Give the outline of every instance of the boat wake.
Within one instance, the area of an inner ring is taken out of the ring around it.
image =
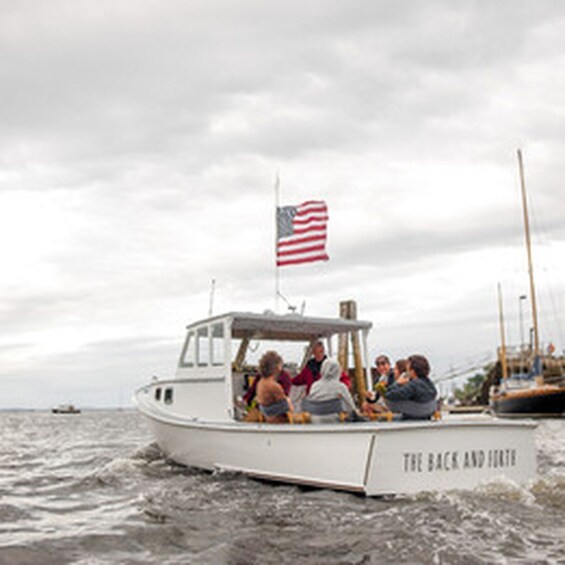
[[[150,440],[137,414],[96,414],[97,421],[84,412],[75,435],[68,434],[56,450],[43,442],[46,418],[20,415],[2,420],[6,436],[12,438],[4,454],[0,451],[0,563],[157,563],[280,563],[313,565],[319,563],[461,563],[463,555],[472,556],[475,563],[509,563],[560,562],[565,551],[562,521],[565,510],[565,472],[553,462],[562,460],[565,444],[558,439],[564,423],[541,422],[535,437],[541,462],[539,479],[523,487],[496,478],[472,490],[372,498],[342,492],[257,481],[233,472],[207,472],[171,463]],[[116,429],[128,429],[128,438],[115,442]],[[50,418],[49,424],[66,431],[60,419]],[[25,436],[15,435],[25,422]],[[28,438],[38,438],[33,446]]]

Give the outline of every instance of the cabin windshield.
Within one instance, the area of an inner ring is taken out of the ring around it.
[[[211,326],[210,331],[211,364],[214,366],[222,366],[225,362],[225,351],[224,328],[224,323],[216,323]]]
[[[222,367],[226,365],[227,356],[226,353],[226,335],[224,322],[220,321],[215,323],[203,325],[199,327],[189,329],[184,343],[179,362],[179,368],[193,368]]]

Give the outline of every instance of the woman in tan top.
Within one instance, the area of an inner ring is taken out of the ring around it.
[[[259,364],[260,377],[257,387],[257,391],[256,395],[260,410],[264,414],[267,423],[288,423],[288,414],[294,410],[290,399],[286,396],[282,387],[277,381],[277,377],[282,370],[283,360],[275,351],[267,351],[262,357]]]

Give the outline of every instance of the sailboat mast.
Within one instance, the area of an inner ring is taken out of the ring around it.
[[[501,365],[502,377],[503,381],[506,381],[508,374],[505,336],[504,321],[503,307],[502,294],[501,284],[498,282],[498,296],[499,318],[500,341],[499,358]]]
[[[539,357],[540,352],[539,347],[539,342],[538,323],[536,297],[533,272],[533,266],[531,246],[529,220],[524,173],[523,160],[521,151],[519,148],[517,152],[518,157],[523,209],[525,232],[526,244],[528,260],[528,265],[532,311],[533,333],[533,355],[536,361]]]

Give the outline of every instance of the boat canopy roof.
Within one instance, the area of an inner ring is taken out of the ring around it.
[[[233,338],[242,338],[302,341],[308,341],[323,337],[327,337],[337,334],[361,330],[369,330],[372,326],[372,322],[337,318],[308,317],[293,313],[282,315],[268,311],[262,314],[246,312],[233,312],[207,319],[195,324],[191,324],[188,329],[207,323],[223,320],[227,318],[231,319],[232,334]]]

